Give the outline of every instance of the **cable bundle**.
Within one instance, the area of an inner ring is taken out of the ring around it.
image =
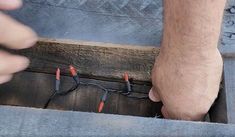
[[[80,87],[81,86],[93,86],[102,90],[104,93],[99,104],[98,108],[98,112],[102,112],[103,109],[106,101],[110,93],[119,94],[129,98],[136,99],[148,99],[148,95],[147,93],[139,92],[134,92],[132,86],[133,86],[129,80],[129,77],[127,73],[124,74],[124,78],[126,87],[126,90],[123,91],[121,90],[108,89],[99,84],[95,83],[86,83],[81,81],[76,69],[72,66],[70,64],[69,68],[71,75],[74,81],[74,85],[68,90],[66,91],[60,91],[60,70],[58,67],[56,71],[56,76],[55,89],[54,91],[47,101],[44,106],[44,109],[46,109],[52,100],[57,96],[64,96],[74,91]],[[146,94],[145,95],[140,97],[138,96],[133,96],[132,93]]]

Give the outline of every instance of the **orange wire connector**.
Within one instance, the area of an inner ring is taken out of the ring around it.
[[[56,83],[55,87],[55,91],[59,91],[60,85],[60,70],[61,69],[57,68],[56,73],[56,81],[55,85]]]
[[[77,71],[71,64],[69,67],[70,72],[72,76],[77,76]]]
[[[124,79],[125,81],[129,81],[129,77],[127,72],[125,72],[124,75]]]
[[[78,74],[76,69],[71,65],[70,64],[69,69],[71,74],[76,83],[79,84],[80,81],[79,80]]]
[[[107,100],[108,92],[107,90],[102,97],[98,107],[98,111],[99,113],[102,112],[102,111],[104,107],[105,101]]]
[[[60,70],[61,69],[57,68],[56,73],[56,80],[60,80]]]
[[[132,91],[131,86],[129,79],[128,73],[126,71],[124,74],[124,79],[126,83],[127,94],[128,94]]]

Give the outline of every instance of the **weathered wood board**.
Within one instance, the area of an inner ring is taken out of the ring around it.
[[[70,64],[76,66],[81,74],[86,76],[100,78],[119,79],[123,79],[124,72],[128,72],[131,78],[133,78],[135,82],[142,81],[150,82],[151,69],[154,63],[155,59],[159,52],[159,48],[149,47],[145,47],[126,45],[122,45],[106,43],[90,42],[77,42],[65,40],[57,40],[43,39],[43,38],[32,48],[28,49],[17,52],[30,58],[31,62],[30,66],[28,70],[38,72],[50,73],[54,73],[55,68],[58,67],[62,68],[66,70]]]

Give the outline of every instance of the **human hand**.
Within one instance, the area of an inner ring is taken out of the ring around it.
[[[193,120],[203,120],[204,116],[209,110],[211,106],[216,98],[218,94],[219,88],[219,84],[221,79],[222,69],[223,64],[221,56],[218,50],[214,50],[208,55],[201,58],[199,53],[195,53],[196,55],[194,58],[191,54],[189,57],[183,57],[180,55],[174,55],[167,53],[162,52],[157,58],[152,73],[152,82],[153,86],[149,93],[150,99],[155,102],[161,101],[163,102],[163,106],[161,110],[164,117],[168,119]]]
[[[28,27],[20,23],[6,15],[1,12],[0,13],[0,44],[10,49],[22,49],[31,47],[37,40],[37,35]],[[12,78],[13,73],[15,73],[23,70],[28,67],[29,61],[26,57],[25,57],[17,55],[13,55],[4,51],[0,51],[0,84],[4,83],[8,81]],[[13,10],[18,8],[22,6],[22,1],[20,0],[0,0],[0,9],[3,10]]]

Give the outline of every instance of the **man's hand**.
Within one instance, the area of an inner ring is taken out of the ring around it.
[[[14,49],[22,49],[30,47],[37,41],[37,35],[28,27],[20,23],[6,15],[2,13],[0,13],[0,44],[7,47],[7,48]],[[29,62],[30,61],[26,58],[21,56],[15,55],[10,54],[4,51],[0,51],[0,84],[4,83],[8,81],[12,78],[12,74],[23,70],[28,66]],[[0,0],[0,9],[3,10],[11,10],[19,8],[22,4],[22,0]]]
[[[162,101],[163,103],[162,112],[165,118],[189,120],[202,120],[204,116],[208,111],[216,98],[218,94],[222,71],[222,67],[223,65],[221,56],[217,48],[224,7],[225,5],[225,0],[218,0],[214,1],[210,0],[198,0],[194,1],[190,0],[164,0],[164,31],[160,54],[156,60],[152,75],[152,81],[153,87],[149,94],[150,98],[154,101]]]

